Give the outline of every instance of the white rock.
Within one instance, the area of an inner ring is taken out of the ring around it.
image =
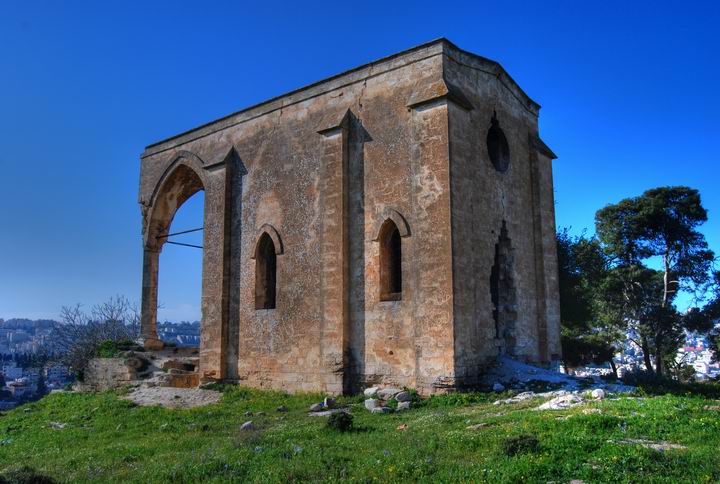
[[[604,390],[599,388],[592,391],[591,396],[596,399],[600,400],[605,398],[606,394]]]
[[[373,398],[365,400],[364,404],[366,409],[370,411],[378,407],[379,403],[380,402],[376,399],[371,399]]]
[[[537,408],[537,410],[560,410],[570,408],[581,404],[585,401],[580,397],[573,394],[568,395],[560,396],[546,402]]]
[[[376,407],[371,410],[371,413],[376,414],[383,413],[391,413],[393,410],[391,408],[387,407]]]
[[[494,392],[501,392],[505,390],[505,386],[500,383],[495,383],[492,388]]]
[[[252,421],[248,421],[242,424],[240,429],[244,431],[251,430],[255,429]]]
[[[399,393],[402,392],[402,389],[390,387],[389,388],[385,388],[380,390],[377,392],[377,396],[382,400],[389,400]]]
[[[379,391],[379,387],[372,387],[365,389],[363,393],[365,397],[371,398],[376,396],[378,391]]]
[[[345,411],[344,409],[329,409],[331,410],[326,410],[314,412],[309,412],[308,414],[309,416],[320,417],[326,417],[336,413],[346,412]]]

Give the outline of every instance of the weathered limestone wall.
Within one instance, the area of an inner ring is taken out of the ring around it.
[[[89,361],[83,376],[83,381],[75,384],[84,391],[104,391],[110,389],[119,388],[133,383],[136,378],[136,372],[126,364],[126,358],[94,358]]]
[[[514,353],[533,361],[545,361],[538,348],[538,314],[544,314],[544,328],[557,316],[557,275],[535,276],[553,270],[554,232],[552,198],[537,196],[552,188],[549,154],[536,154],[537,108],[496,63],[470,55],[441,40],[401,53],[269,101],[149,147],[143,155],[139,198],[143,207],[145,255],[142,328],[152,340],[157,301],[157,255],[175,210],[197,189],[206,190],[200,371],[204,378],[229,378],[257,387],[333,392],[357,391],[367,384],[409,386],[429,393],[472,382],[503,340],[495,338],[488,280],[503,220],[512,243],[513,277],[517,296]],[[378,230],[388,218],[400,228],[402,255],[402,299],[395,301],[380,301]],[[261,234],[268,234],[274,242],[277,264],[276,308],[255,310],[255,250]],[[508,172],[500,175],[487,160],[485,137],[494,110],[510,143],[512,161]],[[555,326],[546,329],[549,352],[557,351]],[[538,303],[538,286],[544,289],[542,308]],[[544,254],[544,269],[538,265],[536,253]]]
[[[485,366],[500,352],[538,363],[548,363],[550,353],[540,348],[541,340],[552,341],[552,353],[559,354],[559,323],[557,299],[557,272],[550,158],[543,155],[539,161],[534,141],[537,136],[537,105],[508,86],[507,80],[462,54],[446,58],[446,78],[465,93],[473,107],[470,111],[454,104],[450,110],[451,185],[453,210],[452,228],[454,285],[456,370],[459,380],[466,384],[474,384]],[[506,334],[497,335],[491,298],[490,277],[503,220],[506,225],[511,247],[511,273],[514,289],[514,328],[506,328]],[[494,114],[507,139],[510,155],[509,169],[503,173],[497,170],[489,159],[486,139]]]
[[[379,74],[367,71],[342,87],[294,102],[290,99],[267,108],[265,113],[146,157],[140,192],[151,193],[164,172],[186,151],[202,160],[203,179],[215,186],[212,209],[206,207],[206,227],[230,226],[229,248],[219,243],[206,243],[204,271],[213,270],[213,275],[203,275],[203,301],[202,372],[209,376],[237,375],[241,382],[264,387],[339,392],[367,381],[412,386],[441,384],[453,374],[451,321],[452,317],[449,228],[449,191],[447,151],[447,112],[445,106],[410,110],[407,104],[417,89],[442,77],[441,49],[436,48],[414,54],[418,61],[387,66]],[[404,288],[402,301],[379,302],[377,231],[389,209],[398,213],[409,225],[409,234],[402,239]],[[277,308],[266,310],[254,310],[255,262],[253,256],[258,237],[267,224],[276,230],[284,250],[277,257]],[[236,151],[242,183],[234,182],[229,209],[220,202],[229,163],[207,171],[206,167],[227,159],[230,147]],[[226,281],[217,267],[229,262],[232,268]],[[226,301],[228,316],[224,319],[219,301]],[[240,360],[234,373],[229,355]],[[220,212],[230,210],[230,223]],[[237,345],[225,335],[238,339]]]

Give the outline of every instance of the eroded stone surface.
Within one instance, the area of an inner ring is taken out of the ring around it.
[[[544,365],[560,355],[558,289],[551,159],[555,157],[538,137],[538,107],[497,63],[464,51],[442,39],[397,54],[242,111],[151,146],[142,155],[139,199],[143,218],[142,340],[156,341],[158,258],[177,207],[199,190],[205,191],[201,338],[199,370],[201,382],[228,379],[250,386],[294,391],[355,392],[369,385],[410,387],[427,394],[478,383],[483,371],[499,353]],[[398,235],[400,251],[383,252],[384,233]],[[381,264],[384,253],[399,254],[400,264]],[[386,285],[386,273],[393,274],[393,285]],[[275,267],[274,279],[266,268]],[[393,287],[387,295],[380,288]]]

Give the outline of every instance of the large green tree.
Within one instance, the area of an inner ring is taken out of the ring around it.
[[[636,325],[640,336],[648,372],[653,372],[649,352],[654,355],[656,373],[662,376],[665,361],[678,345],[684,330],[708,330],[712,323],[700,313],[687,316],[678,314],[673,301],[680,290],[696,293],[707,286],[714,256],[702,234],[696,229],[707,220],[707,213],[702,205],[699,191],[688,187],[676,186],[651,189],[637,197],[628,198],[599,210],[596,215],[596,232],[605,250],[612,257],[615,271],[610,293],[626,300],[616,300],[611,309],[624,311],[623,316]],[[655,259],[660,261],[660,271],[646,268]]]
[[[603,317],[599,289],[608,275],[608,259],[597,239],[583,236],[572,237],[566,229],[557,234],[557,245],[559,269],[559,280],[563,352],[566,369],[568,369],[593,363],[598,364],[609,362],[615,371],[613,357],[616,351],[616,344],[621,336],[616,327],[607,323],[611,320]]]
[[[712,296],[706,305],[702,309],[703,317],[711,321],[714,326],[713,330],[709,333],[708,337],[710,349],[713,351],[713,360],[716,362],[720,362],[720,271],[715,271],[713,274]]]

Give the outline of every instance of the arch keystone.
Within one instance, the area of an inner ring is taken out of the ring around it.
[[[376,242],[380,240],[381,231],[382,227],[387,220],[392,220],[398,229],[400,237],[407,237],[411,235],[409,226],[405,218],[397,210],[387,207],[382,212],[376,220],[373,226],[373,231],[374,237],[372,240]]]
[[[260,228],[256,233],[255,242],[257,242],[263,234],[267,234],[273,242],[275,249],[275,255],[282,255],[284,252],[284,247],[281,239],[279,233],[272,225],[265,223]],[[256,259],[256,254],[253,250],[252,260]]]

